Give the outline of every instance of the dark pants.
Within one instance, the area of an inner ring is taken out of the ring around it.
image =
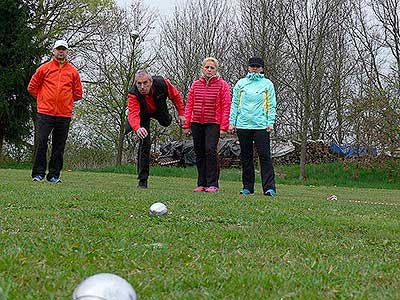
[[[254,141],[259,157],[261,169],[261,176],[263,192],[265,192],[269,189],[276,191],[275,182],[275,177],[270,150],[270,134],[265,129],[261,130],[245,129],[238,129],[237,132],[241,149],[242,177],[243,188],[247,189],[251,192],[254,192],[255,176],[254,162],[253,145],[253,141]]]
[[[46,169],[48,142],[50,133],[52,133],[52,142],[51,155],[49,163],[49,171],[47,175],[47,179],[54,177],[60,177],[60,172],[63,167],[63,157],[71,119],[72,118],[51,116],[38,113],[37,116],[37,130],[38,128],[37,146],[34,161],[32,172],[32,177],[39,175],[45,177]]]
[[[158,112],[151,114],[145,114],[142,118],[141,116],[140,126],[145,128],[148,133],[147,137],[143,139],[140,139],[139,144],[137,163],[138,177],[138,181],[147,181],[149,176],[150,154],[151,145],[150,128],[150,121],[152,117],[157,120],[161,126],[166,127],[170,125],[172,121],[172,117],[167,113],[162,113]]]
[[[219,169],[219,165],[217,149],[220,133],[220,128],[219,124],[206,123],[208,124],[191,123],[191,128],[194,147],[194,151],[196,155],[196,162],[198,173],[198,179],[197,186],[209,187],[212,186],[218,187]]]

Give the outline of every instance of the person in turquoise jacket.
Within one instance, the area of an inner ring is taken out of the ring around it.
[[[270,133],[272,132],[275,120],[276,110],[276,102],[275,91],[273,83],[263,75],[264,62],[262,58],[256,57],[249,58],[248,70],[248,74],[237,82],[233,90],[233,95],[230,113],[229,128],[229,132],[233,134],[237,133],[241,149],[242,175],[242,179],[243,187],[239,194],[246,195],[254,195],[255,173],[253,155],[253,142],[255,144],[260,162],[261,170],[262,189],[265,196],[276,196],[275,175],[271,157],[270,144]]]

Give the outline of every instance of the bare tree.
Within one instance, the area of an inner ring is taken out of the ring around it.
[[[55,39],[65,38],[69,43],[69,47],[73,48],[85,41],[90,39],[96,30],[101,25],[95,20],[99,16],[107,9],[114,4],[107,0],[72,0],[68,1],[60,0],[26,0],[31,10],[31,24],[37,33],[36,40],[36,44],[49,48]],[[41,61],[42,57],[38,57],[38,65]]]
[[[341,6],[338,6],[333,26],[334,27],[329,38],[328,49],[328,55],[331,59],[328,65],[328,72],[330,87],[330,95],[333,105],[332,109],[325,110],[327,124],[324,130],[327,134],[327,137],[339,144],[342,144],[349,129],[349,124],[347,121],[347,116],[348,108],[351,102],[351,77],[355,71],[356,67],[356,57],[352,48],[348,32],[351,18],[351,6],[349,2],[344,1]]]
[[[322,137],[322,124],[328,118],[323,118],[324,109],[332,108],[331,101],[328,96],[330,92],[328,79],[326,71],[331,59],[327,56],[328,52],[329,38],[334,30],[335,19],[338,8],[342,5],[343,1],[339,0],[311,0],[304,1],[296,0],[294,1],[288,1],[285,5],[285,9],[288,13],[287,18],[287,25],[283,30],[288,46],[288,50],[286,53],[286,58],[289,63],[288,67],[289,69],[288,74],[283,79],[283,84],[287,85],[292,92],[293,98],[293,103],[292,110],[295,122],[299,122],[299,134],[301,142],[300,169],[299,180],[305,180],[305,172],[307,141],[308,137],[317,138]]]
[[[192,0],[187,2],[182,6],[177,6],[171,19],[164,21],[161,26],[160,42],[157,46],[159,50],[159,62],[161,65],[161,69],[176,85],[183,95],[187,94],[192,82],[199,77],[201,64],[202,60],[208,56],[213,56],[220,60],[221,64],[221,74],[228,76],[229,72],[228,63],[225,58],[231,47],[233,42],[233,14],[228,0],[215,1],[209,0]]]
[[[397,87],[400,88],[399,82],[400,80],[400,0],[377,0],[371,2],[371,6],[373,10],[374,14],[383,30],[383,36],[381,40],[383,44],[383,46],[389,49],[394,61],[394,63],[391,67],[395,74],[395,79],[397,82]],[[398,97],[400,94],[400,90],[398,90]]]
[[[382,150],[392,150],[399,146],[400,128],[395,120],[400,115],[399,90],[399,50],[399,1],[387,1],[373,2],[369,5],[365,5],[364,1],[358,1],[353,4],[354,15],[352,19],[353,23],[351,33],[353,45],[357,52],[359,68],[355,83],[355,90],[352,108],[349,115],[352,126],[351,134],[357,144],[367,147],[374,153],[373,148],[377,147]]]

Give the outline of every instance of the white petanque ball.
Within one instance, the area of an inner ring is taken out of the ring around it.
[[[337,196],[335,195],[331,195],[326,199],[329,201],[337,201]]]
[[[106,273],[100,273],[89,277],[85,279],[77,286],[73,292],[72,299],[75,300],[136,300],[136,293],[128,281],[114,274]]]
[[[161,216],[167,214],[168,211],[166,205],[162,203],[158,202],[153,204],[152,204],[149,209],[149,214],[152,216]]]

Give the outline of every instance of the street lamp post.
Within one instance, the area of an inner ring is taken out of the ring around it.
[[[136,60],[135,55],[135,46],[136,42],[139,37],[139,31],[135,30],[134,29],[131,33],[132,43],[132,68],[135,72],[135,65]]]
[[[139,36],[139,32],[137,30],[133,30],[131,34],[131,35],[133,39],[133,45],[135,44],[136,40]]]
[[[136,71],[135,69],[136,64],[135,51],[135,46],[136,42],[140,35],[139,32],[140,31],[134,30],[131,32],[132,44],[131,63],[133,74],[134,75]],[[124,134],[125,135],[131,131],[132,131],[132,129],[128,121],[126,123]],[[126,109],[126,116],[128,113],[128,109]],[[129,90],[129,87],[128,88]]]

